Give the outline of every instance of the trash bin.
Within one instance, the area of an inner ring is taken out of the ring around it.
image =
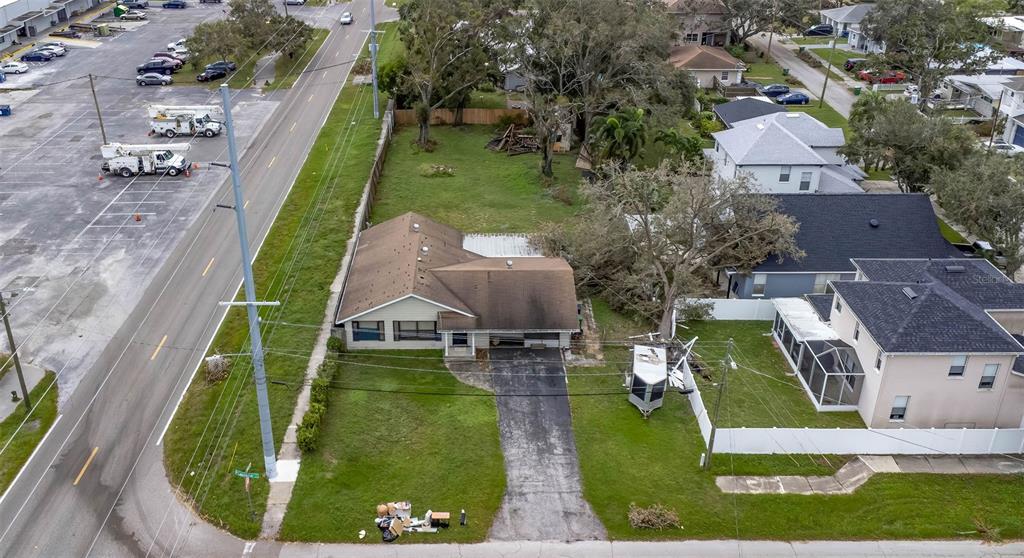
[[[856,97],[860,95],[862,91],[862,87],[858,85],[853,87],[853,93]]]
[[[799,53],[803,53],[805,51],[806,47],[804,46],[799,46],[798,51]]]
[[[0,105],[0,116],[11,116],[12,114],[12,110],[10,106],[11,105]]]
[[[788,76],[789,74],[789,69],[787,68],[782,68],[782,75],[784,76]]]

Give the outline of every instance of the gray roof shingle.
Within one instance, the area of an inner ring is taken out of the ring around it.
[[[726,126],[732,128],[733,124],[742,121],[763,116],[787,111],[784,106],[751,98],[745,98],[720,104],[713,107],[713,111]]]
[[[793,217],[800,225],[795,242],[806,254],[801,261],[771,257],[754,268],[758,272],[854,272],[851,258],[943,258],[956,257],[962,255],[941,236],[935,215],[927,195],[921,194],[776,194],[772,195],[778,202],[780,211]]]
[[[868,13],[875,8],[875,4],[863,3],[824,10],[821,10],[821,14],[841,23],[848,23],[859,24]]]

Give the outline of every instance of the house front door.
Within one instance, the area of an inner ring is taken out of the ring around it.
[[[1015,124],[1015,130],[1014,128],[1013,138],[1011,143],[1015,145],[1024,147],[1024,126],[1019,124]]]

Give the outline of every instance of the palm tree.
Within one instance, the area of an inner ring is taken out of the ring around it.
[[[591,133],[592,154],[597,161],[615,160],[621,165],[625,165],[642,154],[647,137],[647,126],[644,120],[644,109],[636,109],[621,111],[613,115],[595,117]]]
[[[676,128],[670,128],[663,130],[658,130],[655,135],[655,142],[664,145],[667,151],[674,156],[680,156],[685,160],[691,162],[699,162],[703,156],[702,149],[702,141],[699,137],[686,135]]]

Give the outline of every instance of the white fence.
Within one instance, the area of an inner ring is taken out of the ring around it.
[[[774,320],[776,313],[774,305],[770,299],[732,299],[710,298],[687,299],[687,302],[708,302],[712,304],[712,315],[715,320],[764,320],[769,321]]]
[[[930,454],[976,454],[1024,453],[1024,429],[940,429],[772,428],[720,428],[716,430],[714,453],[749,454],[831,454],[846,455],[865,454],[869,455]],[[688,364],[683,367],[684,380],[687,386],[693,386],[693,391],[687,395],[705,444],[709,441],[712,423]]]

